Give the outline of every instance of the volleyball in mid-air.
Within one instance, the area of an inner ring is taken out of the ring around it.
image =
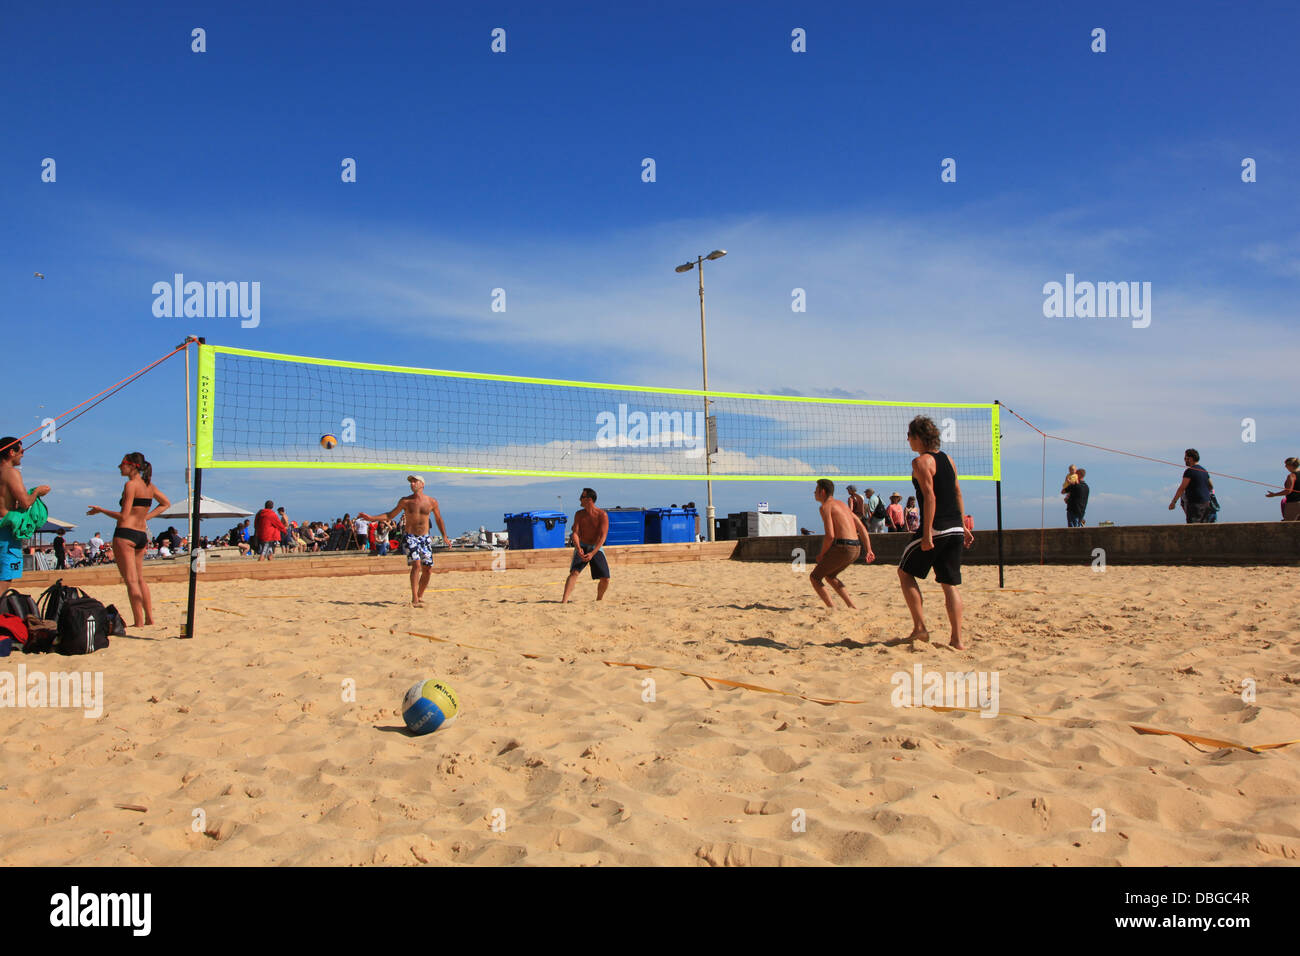
[[[411,734],[420,735],[431,733],[455,719],[459,709],[458,697],[453,689],[442,681],[430,679],[418,682],[407,691],[402,704],[402,716]]]
[[[334,435],[330,434],[326,434],[320,437],[320,445],[327,450],[331,450],[337,445],[338,441]]]

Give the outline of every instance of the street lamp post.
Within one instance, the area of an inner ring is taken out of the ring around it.
[[[714,250],[706,256],[697,256],[696,262],[688,262],[676,267],[675,271],[679,273],[687,272],[694,268],[698,270],[698,286],[700,305],[701,337],[703,374],[703,390],[708,393],[707,362],[707,346],[702,263],[706,260],[715,260],[727,255],[726,250]],[[708,443],[710,415],[710,400],[707,393],[704,397],[705,424],[707,505],[706,517],[707,537],[710,542],[715,541],[715,513],[711,477],[712,450]]]

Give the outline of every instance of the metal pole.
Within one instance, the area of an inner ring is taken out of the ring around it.
[[[202,469],[193,466],[193,485],[190,491],[189,513],[190,537],[188,591],[186,618],[182,638],[188,639],[194,637],[194,625],[196,605],[197,571],[197,561],[205,558],[205,553],[198,550],[201,515],[201,493]],[[188,349],[187,352],[187,411],[190,406],[188,367]],[[187,472],[191,471],[195,458],[187,455]],[[200,345],[205,344],[205,337],[190,337]],[[190,426],[187,417],[187,437]]]
[[[995,400],[993,405],[994,425],[994,433],[992,437],[994,444],[996,475],[995,487],[996,491],[997,542],[998,548],[999,588],[1004,588],[1003,530],[1001,484],[1001,431],[999,410],[1002,405],[1000,401]]]
[[[192,525],[193,503],[192,470],[191,466],[193,459],[190,363],[190,356],[188,345],[191,339],[187,338],[185,354],[186,396],[186,430],[185,477],[187,488],[187,526]],[[189,552],[191,557],[197,540],[192,536],[190,540],[190,547]]]
[[[190,527],[191,547],[188,555],[189,561],[188,596],[185,627],[182,638],[193,638],[196,599],[197,571],[196,563],[199,559],[196,555],[199,530],[200,510],[198,502],[201,492],[202,468],[194,468],[194,481]],[[197,552],[201,557],[204,552]]]
[[[708,540],[712,543],[715,539],[715,513],[711,477],[711,453],[708,446],[707,429],[710,402],[707,393],[704,398],[705,426],[706,477],[707,491],[707,520]],[[708,392],[707,363],[707,346],[702,268],[703,256],[698,256],[697,260],[700,306],[703,373],[703,391]]]
[[[1004,588],[1003,534],[1001,480],[996,480],[996,490],[997,541],[999,576],[999,588]]]

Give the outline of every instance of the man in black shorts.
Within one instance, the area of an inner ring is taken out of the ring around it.
[[[950,645],[957,649],[967,649],[962,640],[962,602],[957,588],[961,583],[962,549],[973,544],[973,535],[964,525],[964,505],[954,462],[940,449],[940,432],[931,418],[917,415],[909,425],[907,436],[910,447],[918,456],[912,463],[912,479],[920,509],[921,527],[903,552],[898,571],[902,592],[913,620],[913,628],[908,637],[892,643],[930,641],[922,613],[923,601],[917,578],[926,578],[933,567],[936,581],[942,586],[950,628]]]
[[[592,578],[598,581],[597,600],[603,599],[609,584],[610,572],[606,557],[602,549],[608,534],[609,520],[607,512],[596,507],[596,492],[590,488],[584,488],[580,497],[582,508],[575,515],[572,539],[575,548],[569,575],[566,581],[561,603],[567,603],[578,578],[585,566],[590,566]]]

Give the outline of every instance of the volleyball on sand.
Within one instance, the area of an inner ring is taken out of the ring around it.
[[[458,696],[450,686],[438,680],[429,679],[418,682],[407,691],[402,704],[402,716],[411,734],[420,735],[431,733],[455,719],[459,708]]]

